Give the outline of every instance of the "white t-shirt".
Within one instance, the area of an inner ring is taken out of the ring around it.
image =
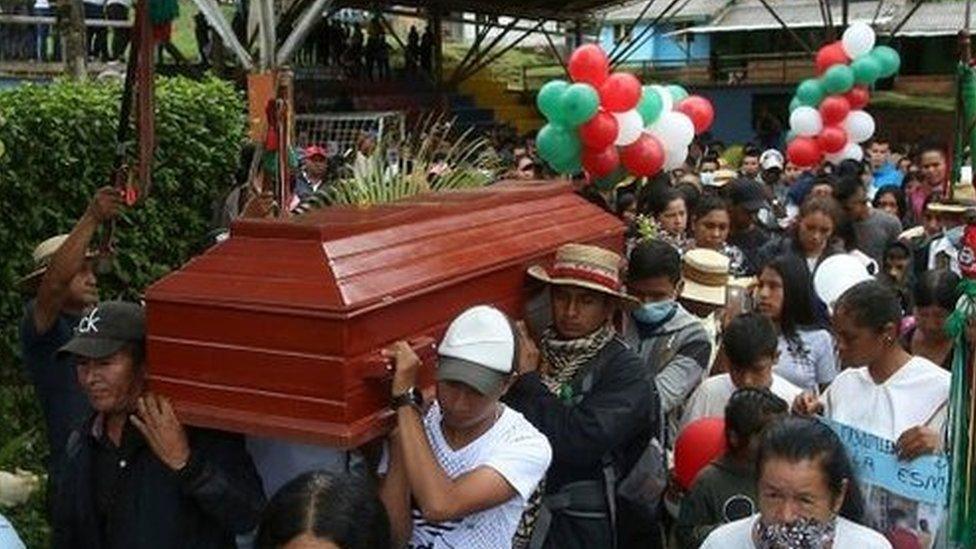
[[[821,329],[814,330],[800,330],[796,332],[800,345],[780,334],[778,341],[779,360],[774,367],[774,372],[802,389],[817,391],[820,384],[829,384],[837,374],[838,369],[834,351],[833,339],[830,333]]]
[[[723,525],[714,530],[704,541],[699,549],[750,549],[755,547],[752,537],[754,526],[759,517],[758,514]],[[859,549],[891,549],[891,545],[885,537],[873,530],[838,516],[833,547],[840,549],[854,548]]]
[[[441,428],[441,411],[436,400],[425,416],[423,423],[435,457],[448,476],[453,479],[483,466],[493,468],[516,490],[517,495],[503,504],[465,517],[461,520],[438,523],[426,521],[417,508],[412,509],[413,531],[408,547],[415,549],[480,549],[496,549],[509,547],[528,499],[544,475],[552,459],[552,450],[547,438],[519,413],[505,406],[501,416],[491,428],[479,438],[459,450],[452,450],[444,438]]]
[[[923,357],[914,357],[882,384],[876,384],[866,367],[846,369],[837,376],[821,397],[825,409],[823,414],[830,419],[860,429],[889,440],[897,441],[901,434],[909,428],[922,425],[941,431],[946,421],[951,374]]]
[[[25,549],[25,546],[15,530],[8,520],[2,515],[0,515],[0,549]]]
[[[685,405],[680,427],[684,428],[688,423],[704,417],[725,417],[725,408],[736,388],[731,379],[730,374],[726,373],[710,377],[704,380],[692,394]],[[796,397],[803,391],[774,372],[770,391],[787,402],[788,406],[792,404]]]

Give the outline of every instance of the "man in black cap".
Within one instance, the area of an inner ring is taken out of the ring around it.
[[[729,190],[731,231],[727,242],[741,249],[746,258],[745,265],[745,275],[754,275],[758,271],[760,260],[759,249],[769,241],[770,237],[769,233],[757,224],[757,215],[764,209],[768,211],[768,205],[762,185],[754,180],[745,178],[738,178],[731,184]]]
[[[138,304],[114,301],[102,303],[80,319],[74,336],[57,354],[74,358],[79,382],[95,413],[69,436],[54,505],[54,548],[101,547],[116,548],[233,547],[235,535],[250,532],[256,525],[265,500],[258,477],[240,436],[200,429],[184,429],[167,399],[145,392],[145,315]]]

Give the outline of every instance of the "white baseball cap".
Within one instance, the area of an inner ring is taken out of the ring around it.
[[[776,149],[768,149],[762,153],[759,160],[760,165],[763,170],[767,170],[773,168],[783,169],[784,165],[784,156]]]
[[[484,305],[479,305],[466,310],[451,322],[438,349],[439,358],[437,372],[437,381],[455,381],[463,383],[486,395],[497,392],[514,370],[516,349],[515,334],[507,316],[496,308]]]
[[[861,282],[873,279],[864,261],[851,254],[839,254],[828,257],[817,268],[814,275],[814,288],[817,295],[828,307],[832,315],[834,303],[849,289]]]

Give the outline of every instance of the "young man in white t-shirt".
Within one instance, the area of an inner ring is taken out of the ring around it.
[[[422,397],[415,385],[421,360],[404,341],[384,353],[396,363],[392,392],[397,428],[390,437],[388,466],[379,491],[388,511],[396,546],[430,549],[446,548],[493,549],[509,547],[525,505],[550,464],[553,452],[547,439],[517,412],[498,402],[509,386],[521,358],[517,339],[525,337],[523,328],[515,329],[503,313],[488,306],[476,306],[464,312],[451,323],[438,350],[437,397],[425,414],[422,410]],[[535,348],[526,344],[525,353]]]
[[[722,348],[728,359],[730,373],[710,377],[702,382],[686,403],[680,426],[682,428],[696,419],[707,417],[723,417],[725,408],[736,389],[747,388],[768,388],[774,394],[789,403],[793,402],[802,390],[772,371],[778,359],[778,338],[772,322],[767,318],[757,313],[747,313],[734,318],[725,329],[722,339]]]

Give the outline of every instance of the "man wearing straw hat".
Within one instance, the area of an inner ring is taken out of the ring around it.
[[[541,507],[530,508],[516,539],[517,546],[530,534],[530,547],[571,548],[628,546],[630,541],[643,538],[643,547],[653,538],[646,533],[657,524],[623,489],[633,474],[641,472],[634,465],[644,453],[659,416],[656,390],[643,374],[639,358],[616,334],[611,321],[618,308],[632,309],[639,304],[622,292],[620,269],[623,259],[613,252],[595,246],[568,244],[557,250],[555,261],[550,267],[533,266],[527,274],[549,286],[553,324],[541,335],[539,364],[520,364],[520,375],[510,389],[506,400],[548,438],[553,448],[553,460],[544,482]]]
[[[97,281],[93,266],[94,254],[89,251],[90,242],[97,228],[117,214],[121,201],[118,191],[109,186],[97,191],[86,211],[69,234],[52,237],[39,244],[33,252],[34,269],[18,281],[21,291],[28,296],[20,326],[20,338],[25,365],[42,405],[50,450],[49,471],[54,478],[68,436],[75,424],[84,420],[89,412],[88,400],[78,386],[74,365],[70,358],[55,356],[56,351],[69,341],[83,313],[98,301]]]

